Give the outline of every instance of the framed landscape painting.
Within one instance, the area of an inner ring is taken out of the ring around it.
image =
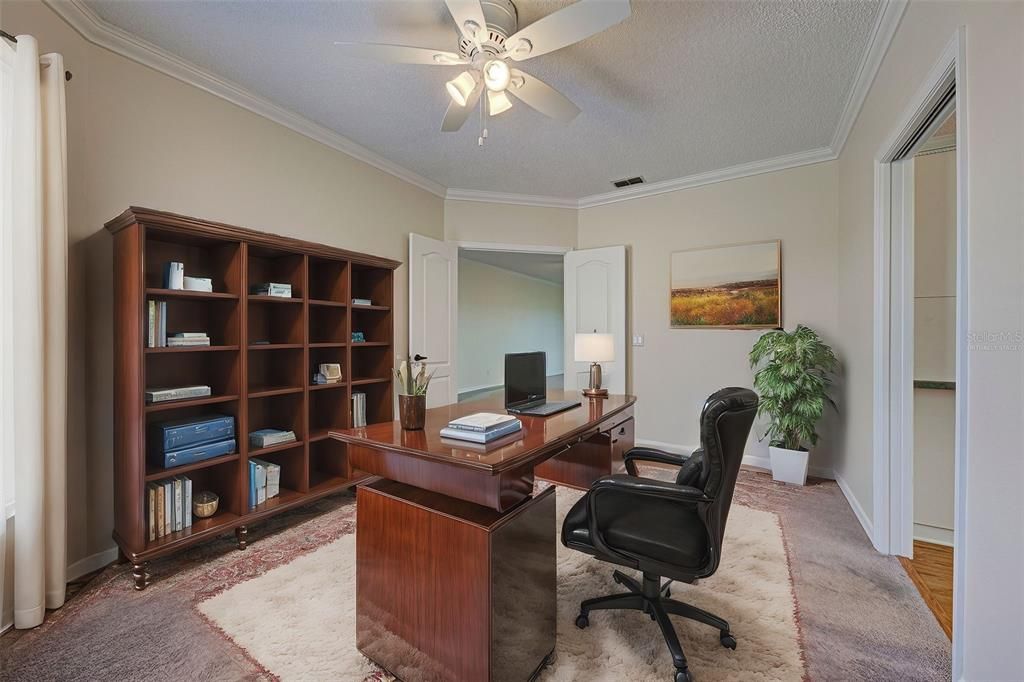
[[[678,328],[781,328],[781,241],[769,241],[704,248],[675,252],[671,254],[670,277],[670,327]]]

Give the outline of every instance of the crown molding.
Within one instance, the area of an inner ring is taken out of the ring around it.
[[[445,195],[445,200],[482,202],[540,207],[578,209],[578,203],[577,199],[536,195],[531,195],[453,188],[449,188]]]
[[[837,156],[830,147],[822,147],[817,149],[744,164],[670,180],[647,184],[633,186],[610,192],[583,197],[578,201],[578,207],[582,209],[692,188],[772,172],[813,164],[835,160]]]
[[[230,102],[324,145],[341,152],[439,197],[445,197],[445,187],[395,163],[335,132],[251,92],[236,84],[211,73],[105,21],[79,0],[44,0],[46,5],[89,42]]]
[[[834,135],[831,147],[837,157],[841,154],[879,69],[907,7],[908,0],[884,0],[879,11],[869,39],[868,46],[861,61]]]

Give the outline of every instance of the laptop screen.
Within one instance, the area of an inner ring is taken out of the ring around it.
[[[516,407],[545,399],[546,395],[546,354],[542,352],[505,354],[505,408]]]

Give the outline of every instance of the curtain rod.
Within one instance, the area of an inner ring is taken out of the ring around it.
[[[7,31],[0,30],[0,36],[14,43],[18,42],[16,37],[6,32]]]

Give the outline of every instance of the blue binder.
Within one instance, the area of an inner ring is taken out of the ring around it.
[[[234,438],[227,439],[162,453],[151,453],[151,460],[153,464],[166,469],[193,463],[236,452],[236,442]]]
[[[216,414],[202,417],[195,417],[159,423],[153,426],[150,436],[149,451],[157,453],[162,453],[235,437],[235,421],[233,416]]]

